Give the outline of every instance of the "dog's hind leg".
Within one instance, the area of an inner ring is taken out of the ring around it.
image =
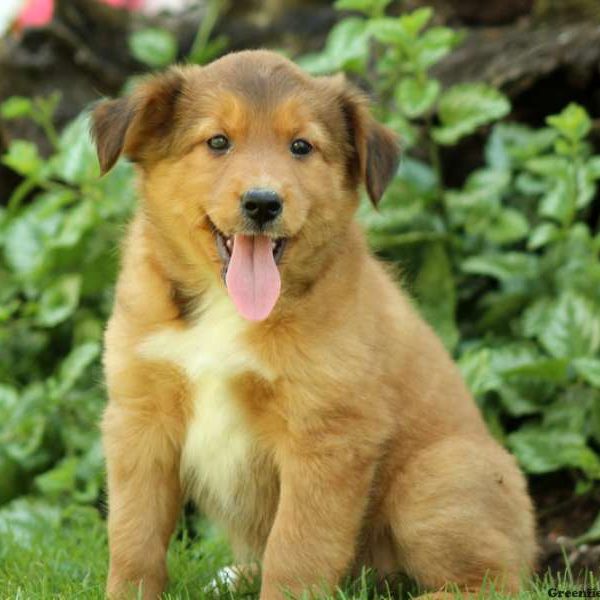
[[[449,584],[465,590],[478,590],[489,585],[506,592],[515,592],[520,588],[520,578],[532,569],[535,558],[534,526],[531,503],[526,490],[525,482],[512,457],[492,440],[483,438],[452,437],[433,444],[416,453],[399,471],[386,499],[386,512],[396,545],[399,568],[425,589],[440,590]]]

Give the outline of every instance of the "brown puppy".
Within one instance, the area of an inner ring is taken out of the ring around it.
[[[102,103],[94,112],[94,131],[102,172],[109,171],[122,152],[138,164],[141,204],[128,232],[113,314],[106,335],[105,366],[110,398],[102,424],[108,471],[110,556],[109,595],[117,596],[131,585],[143,587],[143,598],[155,598],[166,586],[166,549],[184,498],[191,497],[227,531],[238,560],[262,562],[261,600],[281,600],[285,589],[296,592],[334,587],[343,575],[370,566],[384,576],[403,571],[433,591],[450,582],[476,590],[486,575],[513,591],[534,561],[533,517],[525,482],[514,461],[489,435],[475,404],[441,343],[367,248],[363,235],[353,220],[361,182],[376,204],[397,169],[399,151],[393,135],[371,117],[364,96],[341,78],[311,78],[287,60],[266,50],[231,54],[205,67],[174,68],[142,84],[131,97]]]

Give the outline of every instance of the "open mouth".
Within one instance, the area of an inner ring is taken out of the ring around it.
[[[281,280],[278,265],[286,249],[287,238],[272,238],[265,235],[240,233],[228,237],[209,221],[214,234],[217,250],[223,264],[223,275],[228,294],[241,315],[250,321],[261,321],[267,318],[272,311],[279,297],[281,289]]]
[[[226,236],[212,224],[215,236],[217,249],[224,266],[224,272],[225,274],[232,255],[234,244],[234,236]],[[273,257],[276,264],[279,264],[283,255],[287,241],[287,238],[269,238],[271,244]]]

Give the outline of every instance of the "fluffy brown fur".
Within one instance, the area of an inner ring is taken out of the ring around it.
[[[131,97],[102,103],[95,109],[93,130],[103,173],[124,153],[137,164],[141,202],[126,239],[114,310],[106,335],[105,367],[110,399],[102,425],[108,472],[110,561],[108,595],[117,596],[142,584],[144,598],[155,598],[164,588],[167,579],[165,555],[183,501],[189,495],[227,530],[239,562],[260,561],[262,568],[261,600],[281,600],[285,588],[291,592],[334,587],[343,576],[371,566],[383,577],[402,571],[433,592],[452,582],[466,589],[478,589],[486,576],[513,592],[533,564],[535,551],[532,509],[524,479],[511,456],[492,439],[454,364],[438,340],[367,247],[363,234],[353,220],[361,182],[376,204],[397,168],[399,151],[393,134],[371,118],[364,95],[339,77],[311,78],[283,57],[262,50],[231,54],[207,66],[174,68],[143,83]],[[268,235],[289,240],[280,265],[282,292],[273,312],[262,322],[247,322],[236,313],[227,295],[215,239],[215,228],[227,235],[245,230],[239,196],[252,187],[270,187],[283,197],[284,211]],[[234,144],[226,154],[216,154],[205,143],[212,136],[225,133]],[[300,159],[290,154],[289,144],[298,137],[310,141],[315,151]]]

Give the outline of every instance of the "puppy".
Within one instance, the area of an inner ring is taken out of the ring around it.
[[[102,102],[93,113],[93,133],[103,174],[124,154],[137,164],[140,204],[126,238],[114,310],[107,329],[104,362],[110,400],[101,423],[108,471],[110,563],[107,593],[115,598],[141,586],[144,598],[156,598],[166,586],[166,550],[183,502],[189,497],[226,530],[239,563],[261,562],[261,600],[282,600],[286,591],[295,594],[333,589],[343,576],[371,567],[384,577],[403,572],[427,589],[438,590],[450,583],[476,591],[486,577],[511,592],[518,589],[520,576],[532,568],[535,552],[532,510],[524,479],[511,456],[492,439],[456,368],[433,332],[370,251],[354,218],[361,184],[376,205],[397,169],[399,150],[394,135],[371,117],[365,96],[339,77],[312,78],[283,57],[265,50],[231,54],[205,67],[176,67],[141,84],[131,97]]]

